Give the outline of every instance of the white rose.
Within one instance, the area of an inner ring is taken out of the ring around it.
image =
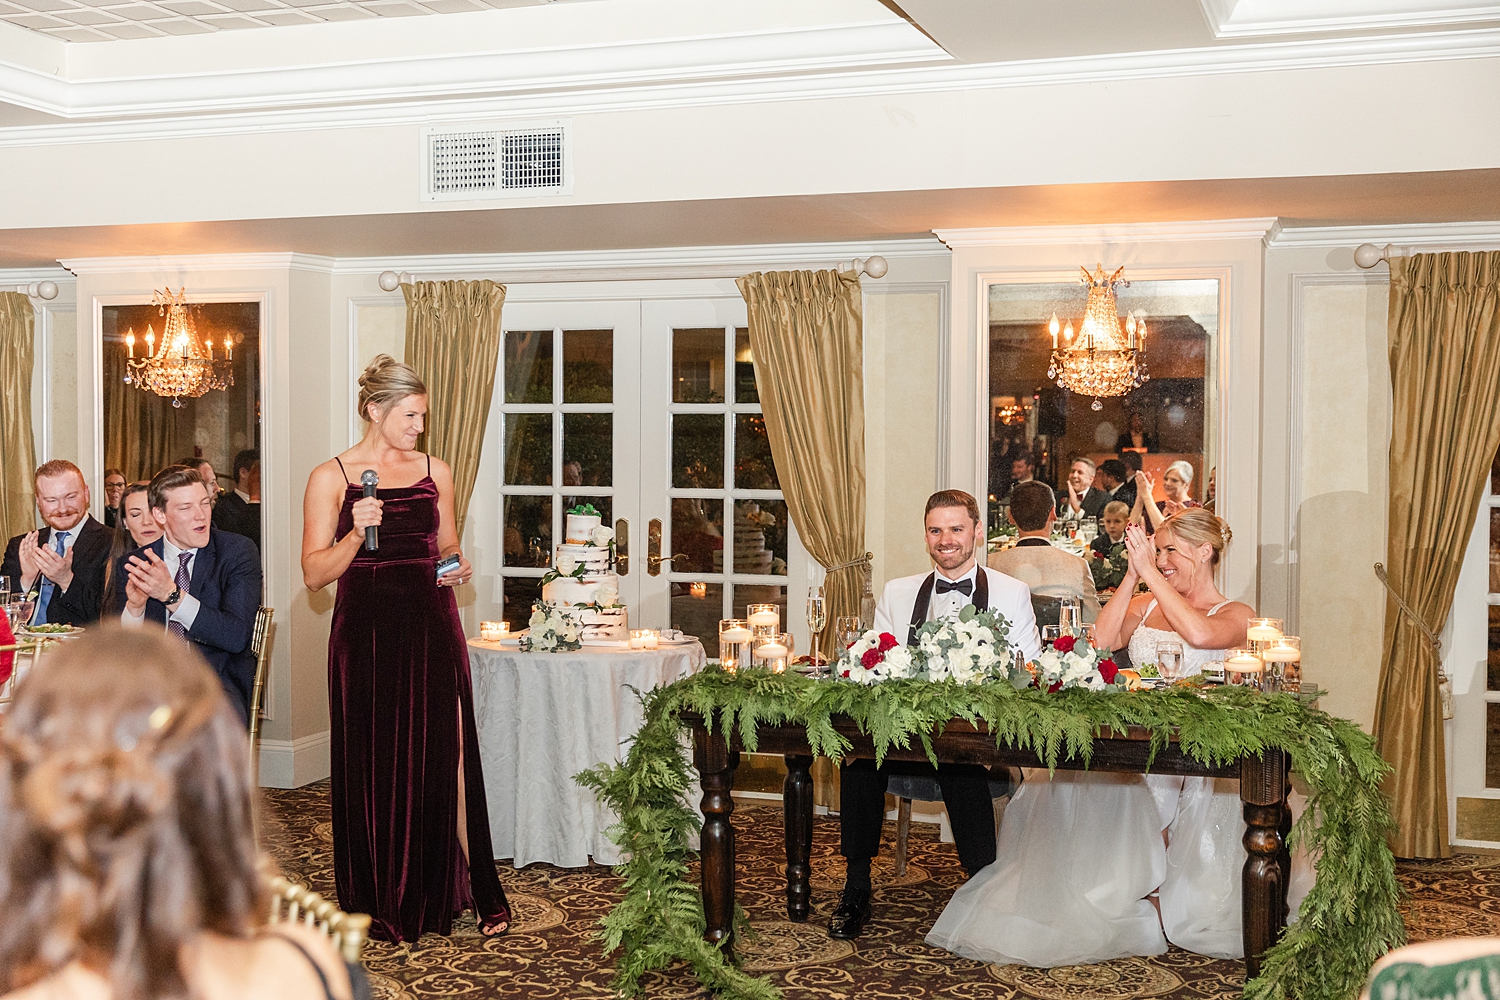
[[[899,646],[887,651],[883,665],[891,678],[908,678],[912,676],[914,668],[914,662],[910,652],[905,646]]]
[[[570,554],[558,554],[556,561],[556,569],[564,576],[571,575],[577,567],[576,561]]]
[[[611,529],[602,525],[593,529],[592,536],[593,545],[602,547],[607,546],[614,538],[614,531]]]
[[[606,584],[599,587],[596,598],[597,603],[602,607],[609,607],[615,605],[618,600],[618,592],[617,588],[611,585]]]

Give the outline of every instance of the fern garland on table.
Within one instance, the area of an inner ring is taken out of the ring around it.
[[[768,979],[745,975],[702,938],[706,925],[699,888],[688,881],[689,837],[702,820],[685,798],[692,776],[681,715],[695,711],[724,734],[738,733],[746,752],[755,752],[757,726],[794,722],[804,727],[813,753],[838,758],[850,747],[833,727],[832,717],[845,714],[873,739],[879,760],[892,747],[920,746],[933,758],[932,733],[954,718],[987,725],[999,744],[1032,749],[1051,767],[1066,759],[1089,760],[1096,732],[1139,725],[1152,733],[1154,754],[1175,731],[1184,754],[1213,767],[1271,748],[1283,747],[1310,791],[1307,809],[1292,830],[1291,844],[1305,846],[1316,858],[1316,883],[1301,904],[1298,920],[1263,958],[1261,975],[1245,985],[1246,1000],[1345,1000],[1356,996],[1373,961],[1405,940],[1394,861],[1385,838],[1393,823],[1380,783],[1390,769],[1361,729],[1282,694],[1268,696],[1240,687],[1123,692],[1070,689],[1050,694],[1001,682],[976,685],[895,679],[868,686],[749,669],[733,674],[712,668],[644,695],[645,722],[622,763],[596,767],[575,777],[620,815],[609,836],[630,858],[615,871],[625,879],[625,897],[603,921],[599,937],[607,952],[620,951],[614,987],[621,996],[639,996],[644,973],[686,961],[707,989],[736,1000],[776,1000],[780,994]],[[744,912],[736,908],[736,927],[745,928]]]

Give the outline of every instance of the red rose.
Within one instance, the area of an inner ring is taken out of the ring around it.
[[[848,669],[844,669],[841,674],[842,677],[846,679],[850,677],[850,672]]]
[[[878,640],[878,649],[882,654],[899,645],[898,641],[894,636],[889,633],[881,633]]]
[[[1069,635],[1064,635],[1054,640],[1053,646],[1054,650],[1060,653],[1067,653],[1074,649],[1076,642],[1076,637]]]
[[[866,651],[861,658],[861,662],[866,669],[872,669],[884,660],[883,654],[877,649],[872,648]]]
[[[1047,688],[1048,693],[1055,693],[1061,690],[1062,686],[1061,682],[1055,682]]]
[[[1112,684],[1117,676],[1119,669],[1112,659],[1106,658],[1098,663],[1097,666],[1102,678],[1106,684]]]

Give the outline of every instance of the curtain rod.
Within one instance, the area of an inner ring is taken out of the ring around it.
[[[883,278],[888,272],[889,266],[886,259],[878,254],[867,258],[856,258],[851,262],[840,262],[834,267],[841,272],[853,271],[856,275],[863,274],[875,279]],[[411,284],[415,279],[411,272],[387,270],[380,273],[378,280],[379,287],[384,291],[393,292],[403,284]]]
[[[1371,243],[1365,243],[1355,249],[1353,255],[1355,263],[1360,267],[1366,269],[1372,268],[1382,261],[1388,262],[1392,257],[1409,256],[1408,248],[1387,244],[1381,247]]]

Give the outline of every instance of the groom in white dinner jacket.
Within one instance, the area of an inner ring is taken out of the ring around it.
[[[875,611],[875,631],[893,635],[901,644],[913,644],[917,630],[927,621],[955,616],[969,604],[1001,614],[1010,625],[1008,641],[1033,661],[1040,655],[1041,648],[1028,588],[1024,583],[980,564],[975,556],[984,539],[980,509],[974,497],[964,491],[946,490],[933,494],[927,502],[924,521],[927,546],[935,571],[888,581]],[[831,938],[848,939],[859,936],[871,915],[870,865],[879,848],[887,778],[890,773],[921,774],[935,777],[941,789],[961,862],[970,876],[995,859],[996,841],[988,770],[981,765],[943,764],[935,769],[926,762],[887,761],[879,770],[871,759],[850,760],[842,766],[840,815],[841,851],[847,862],[843,896],[828,925]]]

